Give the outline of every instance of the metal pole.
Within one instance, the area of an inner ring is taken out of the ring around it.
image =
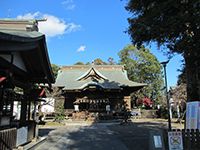
[[[169,61],[165,62],[160,63],[162,64],[164,69],[165,83],[165,88],[166,92],[165,90],[166,94],[167,104],[168,112],[167,110],[168,114],[168,130],[171,131],[171,123],[170,112],[170,108],[169,97],[168,93],[167,80],[166,67],[166,65]]]

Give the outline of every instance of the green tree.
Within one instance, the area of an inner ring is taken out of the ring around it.
[[[103,59],[97,58],[93,61],[94,65],[106,65],[107,63],[102,60]]]
[[[51,64],[52,69],[55,79],[57,77],[58,71],[60,68],[59,66],[55,64]]]
[[[147,49],[143,46],[139,49],[133,45],[129,45],[122,49],[119,53],[120,60],[120,64],[126,65],[124,66],[127,71],[129,79],[133,81],[142,83],[146,83],[149,85],[148,86],[144,88],[139,92],[135,95],[139,98],[146,96],[153,99],[157,102],[160,100],[162,94],[161,93],[160,89],[161,89],[163,85],[162,70],[161,66],[157,59],[154,55],[150,53],[149,49]]]
[[[109,62],[106,62],[101,59],[102,58],[97,58],[92,62],[90,62],[92,63],[88,62],[84,64],[83,62],[79,61],[74,64],[75,65],[92,65],[90,64],[99,65],[116,65],[117,64],[112,57],[109,57],[107,61]]]
[[[182,54],[185,60],[187,80],[187,95],[189,100],[192,101],[199,100],[200,96],[200,84],[199,80],[200,68],[199,70],[200,62],[200,55],[199,51],[200,45],[199,39],[200,35],[200,0],[167,0],[163,1],[153,0],[148,0],[144,1],[138,0],[130,0],[126,8],[126,9],[133,14],[129,19],[128,17],[129,27],[128,32],[130,35],[134,44],[140,45],[143,43],[148,43],[152,41],[156,41],[160,45],[166,46],[170,51],[172,53],[176,52]]]
[[[73,65],[85,65],[83,62],[79,61],[80,62],[77,62]]]
[[[171,89],[170,90],[171,95],[175,102],[175,104],[180,105],[182,107],[184,106],[181,104],[185,104],[187,100],[187,97],[186,88],[187,90],[186,86],[187,88],[186,81],[186,70],[184,65],[183,68],[179,71],[181,71],[181,73],[178,77],[177,86]]]
[[[180,75],[179,73],[177,84],[179,85],[183,83],[186,84],[186,72],[185,65],[182,69],[181,71],[180,69],[181,73]]]
[[[116,65],[116,63],[112,57],[109,57],[108,60],[108,65]]]

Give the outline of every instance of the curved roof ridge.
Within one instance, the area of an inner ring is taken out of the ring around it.
[[[96,75],[96,77],[104,80],[106,80],[108,79],[97,70],[94,68],[92,67],[82,75],[76,79],[78,81],[86,79],[93,75],[93,76]]]

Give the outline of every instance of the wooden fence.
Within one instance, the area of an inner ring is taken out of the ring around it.
[[[200,133],[199,129],[194,130],[194,129],[189,130],[189,129],[185,130],[182,130],[183,144],[185,150],[200,150]]]
[[[0,150],[12,150],[15,146],[16,148],[16,143],[17,129],[15,128],[10,128],[12,129],[8,129],[2,130],[0,132]]]

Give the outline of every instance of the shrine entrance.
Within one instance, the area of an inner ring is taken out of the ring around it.
[[[84,98],[77,98],[77,99],[74,103],[74,105],[78,105],[79,107],[79,111],[89,110],[87,111],[91,112],[106,112],[106,106],[110,103],[108,98],[101,99],[95,98],[97,99],[90,99],[86,97],[82,97]]]

